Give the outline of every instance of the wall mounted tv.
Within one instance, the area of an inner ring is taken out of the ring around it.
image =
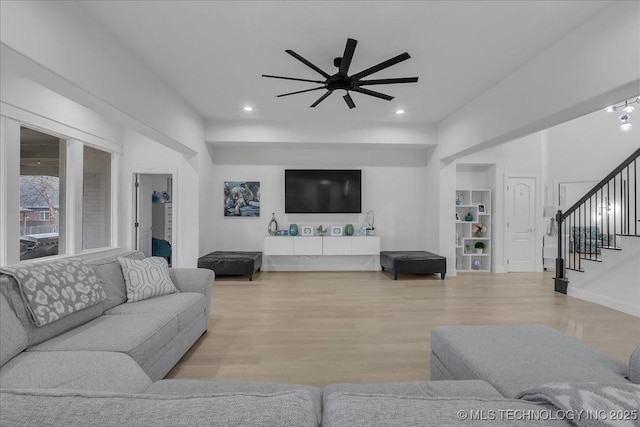
[[[361,213],[361,170],[312,170],[308,169],[302,170],[286,169],[285,174],[285,213]]]

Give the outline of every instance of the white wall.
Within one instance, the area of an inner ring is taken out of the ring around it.
[[[634,119],[640,115],[640,104],[632,119],[635,128],[627,132],[620,131],[618,117],[621,113],[608,113],[602,109],[568,122],[551,128],[546,131],[545,149],[546,153],[545,160],[548,166],[547,183],[554,196],[553,200],[557,203],[558,197],[558,184],[588,182],[587,187],[591,187],[602,179],[631,154],[640,147],[640,122]],[[635,93],[627,93],[628,97],[640,94],[640,86]]]
[[[174,254],[172,258],[172,265],[179,267],[193,267],[197,265],[197,259],[200,255],[198,242],[200,238],[199,219],[199,202],[200,198],[198,170],[197,165],[186,159],[180,154],[144,136],[132,131],[126,131],[123,137],[122,171],[121,178],[121,192],[123,201],[120,216],[123,225],[120,231],[122,247],[132,247],[134,240],[134,230],[132,225],[134,221],[134,199],[133,186],[135,173],[154,174],[172,174],[175,191],[172,195],[173,207],[173,242]]]
[[[203,123],[201,118],[150,69],[99,22],[84,10],[84,6],[74,1],[2,1],[0,19],[0,39],[4,45],[43,67],[48,72],[46,86],[94,110],[174,149],[192,156],[201,149]]]
[[[351,149],[326,149],[320,148],[297,150],[248,148],[232,149],[224,147],[214,147],[212,151],[215,164],[212,181],[208,185],[207,198],[213,202],[207,220],[212,223],[213,232],[206,240],[206,251],[221,250],[244,250],[263,251],[263,240],[273,211],[280,228],[287,229],[290,223],[320,225],[343,224],[352,223],[355,227],[363,223],[366,212],[372,209],[375,213],[375,224],[377,235],[381,236],[381,250],[423,250],[429,247],[425,230],[425,213],[435,206],[435,201],[426,194],[422,184],[425,180],[426,149],[408,150],[369,149],[365,152]],[[284,172],[285,168],[353,168],[362,170],[362,214],[284,214]],[[261,181],[261,216],[257,218],[224,217],[223,188],[224,181]],[[321,269],[321,265],[335,260],[308,261],[308,269]],[[353,268],[349,260],[343,261],[343,268]],[[291,264],[291,260],[281,260],[286,264]]]
[[[572,271],[568,273],[569,285],[567,291],[568,295],[607,306],[640,318],[640,240],[636,237],[618,237],[618,243],[622,250],[618,251],[603,250],[602,257],[603,263],[583,261],[584,273]]]
[[[111,148],[119,151],[122,144],[121,173],[115,185],[122,190],[117,220],[117,233],[123,247],[131,247],[133,241],[132,202],[132,173],[137,172],[174,173],[177,196],[184,203],[177,207],[175,229],[179,234],[174,265],[181,267],[194,266],[200,253],[200,232],[205,234],[211,231],[206,225],[200,230],[200,215],[207,215],[207,206],[200,206],[201,183],[208,183],[213,166],[204,142],[204,126],[201,117],[148,67],[101,24],[84,11],[84,6],[75,2],[52,2],[44,1],[24,2],[2,1],[0,19],[0,39],[2,43],[3,114],[11,114],[16,110],[44,116],[51,122],[59,121],[92,139],[101,138],[112,143]]]
[[[640,85],[640,2],[615,2],[554,45],[493,87],[438,124],[438,142],[442,147],[441,158],[454,158],[539,131],[573,119],[616,102],[637,91]]]

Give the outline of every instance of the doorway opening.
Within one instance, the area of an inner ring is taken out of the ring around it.
[[[166,258],[170,267],[175,256],[173,225],[173,203],[174,195],[172,174],[134,174],[134,196],[135,200],[134,207],[134,248],[142,252],[147,256],[157,256]]]

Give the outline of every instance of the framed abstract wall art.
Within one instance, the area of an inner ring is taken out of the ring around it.
[[[260,217],[260,182],[256,181],[224,181],[224,217]]]

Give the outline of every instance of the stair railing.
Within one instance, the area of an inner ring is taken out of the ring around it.
[[[640,187],[638,183],[638,157],[640,157],[640,149],[638,149],[572,206],[563,213],[560,209],[556,215],[558,235],[558,253],[556,261],[555,291],[566,293],[567,283],[567,270],[582,271],[582,260],[600,260],[601,249],[618,249],[616,242],[617,236],[640,236],[640,220],[638,215],[640,210]]]

